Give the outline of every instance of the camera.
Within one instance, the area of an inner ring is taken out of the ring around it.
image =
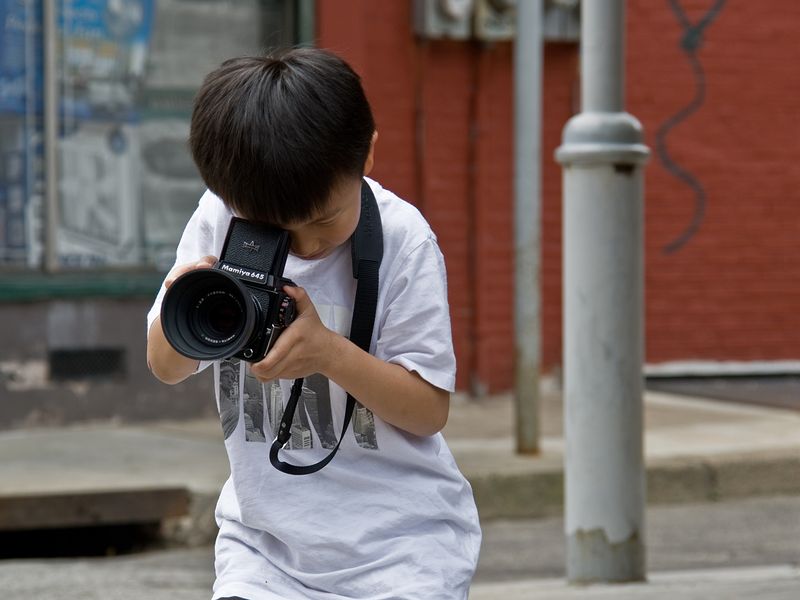
[[[293,321],[295,314],[295,302],[283,292],[283,286],[295,284],[290,280],[282,277],[290,245],[288,231],[234,217],[227,232],[220,259],[212,268],[190,271],[176,279],[164,295],[161,311],[161,323],[166,339],[177,352],[190,358],[201,360],[212,360],[235,357],[256,363],[265,356],[283,331]]]

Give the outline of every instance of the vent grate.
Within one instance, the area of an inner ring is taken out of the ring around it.
[[[126,375],[125,364],[125,349],[119,348],[86,348],[82,349],[67,349],[49,350],[49,365],[50,379],[55,381],[123,379]]]

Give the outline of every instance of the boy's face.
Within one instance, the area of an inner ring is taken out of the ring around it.
[[[314,260],[326,257],[352,236],[358,224],[361,206],[361,177],[350,177],[342,180],[332,188],[326,207],[306,222],[284,224],[280,226],[290,232],[291,240],[290,253],[304,260]],[[366,177],[371,171],[374,164],[374,150],[378,135],[375,131],[372,137],[370,149],[364,165],[363,173]]]
[[[360,217],[361,199],[361,178],[352,177],[344,180],[334,187],[324,208],[307,222],[283,224],[282,227],[290,232],[291,242],[290,252],[299,258],[306,260],[320,259],[331,254],[335,249],[348,240],[356,229]]]

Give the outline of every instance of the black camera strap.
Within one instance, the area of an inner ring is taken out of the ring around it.
[[[356,230],[351,238],[353,269],[353,275],[357,282],[356,295],[349,339],[363,350],[369,353],[378,298],[379,270],[383,255],[383,237],[380,213],[373,193],[366,181],[362,181],[361,196],[361,214]],[[312,465],[300,466],[284,462],[279,459],[279,452],[291,438],[291,426],[296,408],[302,392],[303,379],[299,378],[293,384],[290,396],[283,413],[276,438],[271,447],[270,454],[270,462],[277,469],[290,475],[303,475],[317,472],[332,460],[347,432],[355,407],[356,399],[348,393],[342,430],[336,445],[324,459]]]

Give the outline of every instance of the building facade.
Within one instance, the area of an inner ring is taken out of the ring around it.
[[[641,121],[652,156],[645,169],[646,361],[652,372],[797,372],[800,355],[800,272],[800,257],[796,252],[800,206],[794,200],[800,177],[793,156],[800,127],[794,108],[800,73],[795,66],[800,48],[792,42],[792,31],[800,21],[800,6],[790,0],[777,0],[766,13],[758,4],[734,0],[726,2],[627,0],[626,109]],[[364,74],[368,92],[376,108],[379,136],[375,176],[418,204],[437,231],[448,265],[451,309],[459,367],[458,387],[479,392],[508,390],[513,380],[513,83],[511,43],[418,38],[410,33],[412,2],[317,1],[319,42],[346,55]],[[565,122],[580,109],[578,42],[548,40],[544,47],[542,145],[542,365],[545,372],[557,370],[561,362],[561,169],[553,159]],[[546,0],[545,7],[571,3]]]
[[[512,41],[424,37],[415,34],[414,1],[328,0],[135,0],[0,0],[0,336],[0,427],[60,423],[89,417],[180,418],[216,410],[206,393],[209,373],[173,388],[158,383],[146,372],[144,316],[165,270],[171,265],[176,241],[203,188],[186,149],[190,102],[205,73],[228,57],[299,42],[311,42],[342,54],[362,74],[379,129],[374,177],[421,209],[437,234],[447,262],[459,389],[482,393],[508,390],[513,380],[513,86]],[[800,123],[794,114],[794,91],[800,83],[792,31],[800,19],[800,7],[790,0],[777,0],[777,11],[739,0],[720,3],[627,1],[627,109],[642,121],[652,156],[646,170],[646,361],[653,369],[671,365],[710,370],[735,362],[739,369],[795,369],[799,358],[800,259],[794,251],[800,207],[793,199],[800,174],[792,159]],[[579,108],[579,41],[551,35],[544,47],[542,142],[542,369],[554,373],[561,363],[561,171],[553,158],[564,124]],[[545,7],[563,10],[571,3],[546,0]]]
[[[204,189],[187,149],[191,101],[205,74],[227,58],[297,43],[304,35],[302,14],[311,4],[284,0],[125,0],[0,0],[0,335],[5,342],[0,351],[0,427],[59,424],[83,419],[116,417],[126,419],[180,418],[214,412],[209,372],[171,389],[151,377],[145,363],[145,316],[166,270],[171,266],[178,237]]]

